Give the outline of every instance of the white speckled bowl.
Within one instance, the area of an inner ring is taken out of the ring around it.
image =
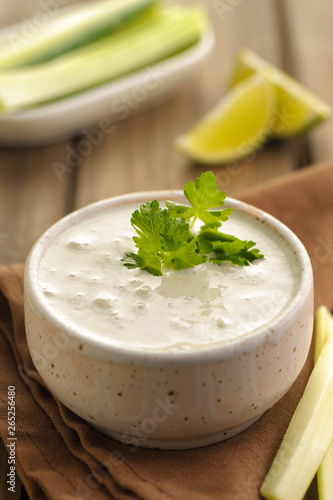
[[[50,228],[36,243],[27,260],[25,274],[25,313],[27,340],[33,361],[42,378],[53,393],[63,404],[102,432],[118,440],[137,446],[166,449],[181,449],[199,447],[221,441],[238,433],[249,426],[286,393],[297,377],[305,362],[311,341],[313,322],[313,282],[311,264],[306,251],[296,236],[282,223],[260,210],[239,201],[227,199],[226,203],[259,219],[279,234],[290,246],[297,256],[299,279],[298,292],[278,316],[246,337],[223,345],[179,353],[136,351],[107,345],[99,339],[85,335],[77,328],[71,328],[51,310],[40,288],[38,278],[39,267],[45,250],[58,235],[87,216],[94,215],[110,207],[135,202],[139,205],[149,199],[164,199],[183,200],[182,194],[177,191],[161,191],[120,196],[90,205],[67,216]]]

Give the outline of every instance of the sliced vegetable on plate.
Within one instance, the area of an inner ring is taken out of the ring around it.
[[[70,51],[76,49],[119,30],[126,25],[150,14],[158,8],[158,0],[96,0],[98,1],[75,5],[54,17],[50,17],[47,22],[34,30],[30,36],[25,36],[10,29],[6,41],[2,41],[0,55],[0,70],[10,68],[43,62]]]
[[[78,12],[70,11],[50,22],[50,26],[40,32],[32,42],[23,46],[22,51],[0,54],[0,112],[13,112],[43,105],[81,92],[128,75],[178,54],[196,44],[207,29],[208,23],[204,10],[200,7],[191,7],[177,6],[167,7],[157,0],[105,0],[96,4],[87,4],[87,13],[82,6]]]

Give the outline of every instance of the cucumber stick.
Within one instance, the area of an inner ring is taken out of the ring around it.
[[[333,500],[333,440],[317,472],[318,496],[319,500]],[[322,306],[318,310],[316,316],[316,326],[315,349],[314,358],[316,363],[325,344],[328,339],[333,337],[333,319],[326,307]]]
[[[76,8],[49,20],[47,24],[41,28],[36,30],[30,38],[19,33],[11,33],[7,42],[1,44],[0,59],[0,70],[30,64],[40,63],[80,47],[113,32],[157,7],[159,0],[98,0],[92,3],[79,4]]]
[[[199,40],[206,26],[206,18],[203,10],[199,7],[187,8],[178,6],[164,9],[155,14],[152,21],[147,19],[122,30],[115,34],[104,38],[77,50],[51,60],[42,64],[0,72],[0,110],[12,111],[38,105],[67,96],[109,81],[160,61],[187,48]]]
[[[303,395],[297,407],[277,454],[260,490],[261,495],[268,500],[301,500],[304,496],[322,461],[329,447],[333,437],[333,336],[330,336],[320,354],[309,379]]]

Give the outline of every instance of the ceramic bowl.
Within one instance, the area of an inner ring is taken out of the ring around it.
[[[236,200],[228,199],[225,203],[258,219],[285,240],[297,257],[297,291],[282,311],[263,326],[245,337],[226,344],[210,346],[206,349],[175,353],[138,351],[107,345],[99,338],[83,335],[79,327],[74,328],[58,317],[48,304],[41,290],[38,275],[45,249],[65,230],[88,216],[95,215],[119,205],[136,202],[138,206],[149,199],[183,200],[182,193],[175,191],[160,191],[119,196],[90,205],[68,215],[45,232],[32,249],[26,263],[25,274],[25,315],[27,339],[32,359],[39,373],[52,393],[67,407],[103,433],[133,446],[166,449],[180,449],[200,447],[221,441],[235,435],[249,426],[286,393],[300,373],[308,354],[313,328],[313,282],[311,265],[307,252],[297,237],[283,224],[263,211]]]

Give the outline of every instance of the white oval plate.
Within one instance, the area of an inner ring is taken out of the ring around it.
[[[13,113],[0,113],[0,144],[15,147],[32,147],[44,145],[61,141],[77,135],[88,134],[93,127],[105,132],[110,132],[115,123],[125,119],[129,116],[150,108],[166,100],[174,88],[185,80],[190,78],[199,68],[201,63],[210,53],[214,45],[215,37],[213,31],[208,31],[198,43],[188,49],[157,64],[145,68],[130,75],[64,99],[36,108]],[[0,42],[8,33],[13,34],[19,25],[4,29],[0,34]]]

